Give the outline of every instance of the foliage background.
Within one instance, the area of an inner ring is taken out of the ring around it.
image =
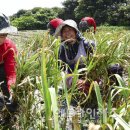
[[[46,8],[36,7],[30,10],[20,10],[15,14],[10,17],[11,21],[14,26],[18,27],[19,30],[36,30],[40,29],[42,30],[47,28],[46,26],[49,21],[54,18],[58,17],[64,19],[62,20],[68,19],[72,19],[79,23],[80,19],[84,17],[89,16],[93,17],[96,21],[97,25],[103,25],[124,26],[130,26],[130,0],[66,0],[61,4],[63,4],[63,8],[57,8],[59,7],[51,8]]]

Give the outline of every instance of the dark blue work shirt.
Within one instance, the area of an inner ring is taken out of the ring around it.
[[[68,69],[68,71],[70,74],[73,70],[74,72],[75,64],[69,64],[67,61],[65,53],[65,49],[66,49],[66,53],[69,60],[73,60],[76,56],[78,52],[79,47],[79,43],[80,45],[82,41],[83,42],[83,46],[85,50],[87,56],[86,58],[90,56],[88,55],[93,53],[93,49],[95,48],[95,44],[94,41],[88,41],[83,38],[81,39],[79,40],[81,41],[77,41],[77,42],[73,44],[66,43],[63,45],[62,43],[59,50],[59,60],[60,60],[67,64],[68,64],[70,69]],[[84,67],[79,65],[78,69],[82,68]],[[65,69],[65,68],[64,64],[63,65],[64,67],[62,69],[66,70]]]

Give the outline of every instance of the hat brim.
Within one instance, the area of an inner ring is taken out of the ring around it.
[[[55,33],[54,37],[55,36],[56,37],[61,36],[61,31],[64,26],[67,25],[73,28],[78,32],[80,31],[78,29],[74,27],[69,24],[65,23],[63,23],[57,27]]]
[[[10,34],[17,33],[18,32],[17,28],[13,26],[9,26],[9,27],[4,28],[0,30],[0,34],[6,34],[4,33]]]

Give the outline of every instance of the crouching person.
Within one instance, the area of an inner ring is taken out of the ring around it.
[[[62,43],[61,43],[59,51],[59,60],[61,60],[63,64],[62,63],[63,67],[66,63],[69,66],[67,72],[69,74],[73,73],[77,63],[79,61],[78,69],[81,69],[86,67],[86,64],[83,62],[87,62],[91,56],[95,47],[95,43],[92,41],[88,41],[84,38],[81,35],[81,34],[78,29],[76,22],[70,19],[69,20],[65,20],[57,29],[56,31],[56,35],[59,35],[61,38]],[[89,83],[85,81],[85,77],[82,75],[78,77],[77,84],[78,90],[82,91],[86,93],[88,92],[90,85]],[[71,76],[66,79],[66,83],[69,89],[72,85],[72,81],[73,77],[72,78]],[[66,68],[62,67],[64,68],[64,71],[66,71]]]
[[[8,18],[4,14],[0,13],[0,88],[2,92],[2,96],[4,96],[0,98],[2,99],[3,97],[4,104],[8,110],[10,112],[14,112],[16,108],[13,102],[12,97],[10,90],[10,87],[13,85],[15,85],[16,79],[16,64],[15,57],[17,53],[16,47],[14,43],[8,38],[7,39],[8,34],[15,33],[17,33],[17,28],[10,25],[10,22]],[[2,106],[1,107],[2,109]]]
[[[108,70],[108,75],[110,78],[110,85],[114,85],[113,84],[118,86],[119,84],[117,79],[114,74],[118,74],[121,78],[123,75],[123,67],[119,64],[114,64],[109,66],[107,72]]]
[[[81,31],[82,32],[86,32],[87,30],[90,31],[90,27],[93,26],[94,30],[93,32],[95,35],[96,31],[96,20],[95,22],[94,18],[90,17],[85,17],[83,18],[82,18],[79,24],[79,28]]]

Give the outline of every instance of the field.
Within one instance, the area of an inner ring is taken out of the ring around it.
[[[93,39],[96,43],[96,49],[93,55],[87,64],[85,69],[87,77],[91,83],[88,95],[87,95],[82,92],[77,90],[76,85],[76,80],[78,77],[78,72],[77,68],[72,75],[68,75],[61,71],[58,66],[58,51],[60,43],[60,39],[56,39],[48,35],[48,32],[44,31],[20,31],[17,35],[9,36],[16,44],[19,52],[16,58],[17,62],[17,82],[15,86],[12,86],[14,100],[18,102],[19,106],[17,112],[12,114],[5,109],[1,112],[3,117],[11,114],[11,119],[9,125],[0,126],[1,129],[34,130],[66,130],[70,129],[75,130],[84,130],[91,127],[90,121],[98,125],[92,127],[100,127],[104,130],[130,130],[130,84],[129,86],[130,78],[130,32],[129,28],[123,27],[108,27],[102,26],[97,28],[96,34],[94,35],[90,32],[83,34],[86,39]],[[108,66],[116,63],[120,63],[124,70],[123,73],[123,77],[118,76],[120,75],[115,75],[118,81],[118,85],[114,84],[110,85],[110,78],[107,73]],[[67,90],[65,81],[68,76],[73,76],[73,81],[71,89]],[[102,82],[101,82],[100,86],[96,81],[97,78],[100,78]]]

